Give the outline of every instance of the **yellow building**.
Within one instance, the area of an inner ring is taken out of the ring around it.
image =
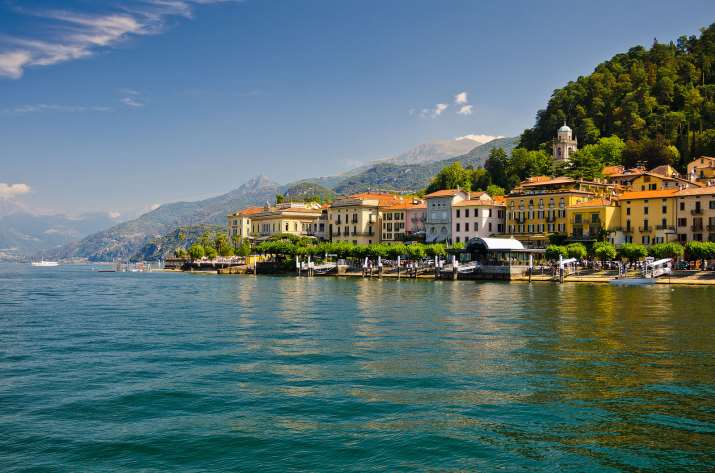
[[[610,197],[615,189],[613,185],[600,182],[580,180],[567,177],[548,178],[540,176],[524,181],[506,197],[506,233],[519,240],[528,248],[545,248],[549,243],[549,235],[556,234],[568,234],[566,209],[578,203],[591,200],[597,197]]]
[[[688,178],[691,180],[700,182],[708,185],[714,185],[711,183],[715,183],[715,157],[702,156],[688,163],[687,168]]]
[[[669,176],[650,171],[645,171],[630,181],[630,191],[650,191],[672,189],[676,189],[688,187],[695,187],[700,185],[675,176]]]
[[[314,203],[294,203],[282,203],[272,207],[267,204],[258,212],[252,214],[250,221],[250,236],[259,239],[269,237],[276,234],[291,234],[301,236],[314,236],[317,231],[318,223],[322,211],[320,204]]]
[[[663,190],[654,190],[625,192],[617,196],[620,218],[620,227],[612,231],[612,241],[617,244],[626,243],[638,243],[646,245],[672,241],[676,240],[676,195],[679,189],[667,189]]]
[[[679,191],[676,195],[677,202],[676,213],[676,225],[678,240],[683,243],[690,241],[708,241],[715,242],[715,185],[710,187],[694,188],[686,189]]]
[[[600,240],[605,237],[608,238],[610,233],[620,227],[620,215],[619,208],[616,202],[607,198],[597,198],[570,205],[566,210],[567,224],[567,234],[572,241],[595,241]]]
[[[229,241],[236,239],[251,238],[251,216],[264,210],[262,207],[252,207],[250,208],[244,209],[227,216],[227,228]]]
[[[360,193],[348,197],[338,198],[333,202],[328,210],[328,219],[329,225],[328,234],[331,241],[338,242],[348,242],[356,244],[368,244],[380,242],[382,233],[382,213],[387,208],[402,203],[402,199],[393,194],[381,193]]]

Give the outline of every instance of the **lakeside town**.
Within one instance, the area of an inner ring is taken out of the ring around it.
[[[400,275],[440,277],[445,272],[453,278],[520,279],[541,276],[543,280],[557,276],[556,263],[560,261],[560,276],[591,274],[591,280],[606,280],[627,275],[628,268],[643,273],[649,262],[669,260],[667,268],[685,271],[690,275],[715,269],[711,261],[715,258],[715,157],[701,156],[687,164],[687,175],[682,175],[669,165],[652,167],[603,166],[598,177],[590,180],[565,176],[535,176],[525,179],[504,195],[492,195],[484,191],[467,191],[458,187],[443,189],[417,196],[375,191],[337,197],[331,202],[282,201],[243,209],[227,215],[227,236],[234,249],[222,242],[207,255],[200,243],[177,251],[177,258],[168,261],[168,267],[191,269],[219,268],[219,272],[283,272],[287,269],[322,274]],[[558,130],[552,144],[552,162],[567,166],[571,156],[578,152],[578,143],[571,128],[565,124]],[[707,274],[686,278],[690,282],[708,280]],[[617,264],[613,261],[629,261],[629,265]]]

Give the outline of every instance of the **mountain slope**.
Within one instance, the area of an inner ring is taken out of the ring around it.
[[[117,258],[129,258],[140,250],[150,239],[159,237],[181,226],[204,224],[225,225],[226,215],[232,211],[273,200],[279,191],[279,185],[261,176],[249,181],[231,192],[197,202],[181,202],[164,205],[133,220],[112,227],[108,229],[91,235],[79,241],[45,253],[44,256],[58,259],[75,258],[85,258],[95,261],[107,261]]]
[[[465,166],[470,165],[476,167],[482,166],[488,157],[490,151],[494,148],[501,147],[508,153],[516,146],[519,138],[500,138],[475,147],[465,154],[447,159],[419,164],[407,164],[379,163],[357,174],[348,176],[336,186],[335,191],[340,194],[348,194],[370,190],[385,190],[401,192],[423,190],[434,175],[443,167],[457,161],[461,162]]]
[[[59,247],[117,223],[107,213],[91,213],[73,217],[62,215],[44,215],[36,214],[18,204],[5,203],[1,209],[3,213],[0,217],[0,260],[20,260],[25,259],[41,251]]]

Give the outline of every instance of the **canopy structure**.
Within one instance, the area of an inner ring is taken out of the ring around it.
[[[514,251],[525,250],[523,244],[518,240],[511,238],[488,238],[476,237],[469,240],[467,244],[467,249],[477,248],[480,247],[485,250],[490,251]]]
[[[476,237],[468,240],[465,251],[468,255],[470,261],[477,261],[483,266],[527,266],[531,263],[529,259],[530,255],[536,255],[540,260],[545,250],[536,250],[526,249],[520,241],[512,238],[492,238]]]

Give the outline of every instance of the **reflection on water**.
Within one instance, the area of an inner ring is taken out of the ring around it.
[[[67,269],[55,274],[0,266],[0,374],[0,406],[0,454],[12,470],[31,467],[72,470],[137,468],[151,470],[391,470],[621,471],[706,470],[715,467],[715,320],[713,288],[661,287],[626,288],[603,285],[522,284],[273,277],[201,277],[171,274],[103,275]]]

